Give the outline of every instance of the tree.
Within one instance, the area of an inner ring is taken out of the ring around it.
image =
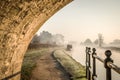
[[[84,42],[84,44],[90,45],[91,43],[92,45],[92,41],[90,39],[86,39]]]
[[[103,38],[102,34],[99,33],[98,36],[98,41],[99,47],[102,47],[103,42]]]
[[[40,39],[40,43],[45,44],[59,45],[63,45],[64,41],[64,36],[60,34],[57,34],[53,35],[47,31],[43,31],[40,35],[39,37]]]
[[[120,44],[120,40],[119,39],[115,39],[114,41],[109,44],[116,44],[114,45],[119,44]]]
[[[96,39],[93,43],[97,45],[98,45],[98,39]]]
[[[39,36],[36,34],[33,38],[31,42],[31,43],[35,44],[33,43],[39,43],[40,41]]]
[[[39,38],[40,36],[40,43],[45,44],[53,44],[51,43],[52,41],[52,34],[47,31],[44,31],[40,34]]]
[[[64,36],[60,34],[55,34],[57,35],[53,35],[52,40],[52,41],[58,45],[63,45],[64,43]]]

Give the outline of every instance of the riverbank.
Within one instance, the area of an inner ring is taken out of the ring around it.
[[[22,69],[22,75],[21,80],[87,80],[83,77],[85,77],[85,68],[77,62],[71,57],[65,53],[66,52],[60,49],[62,48],[42,48],[40,49],[35,49],[29,50],[27,51],[25,56],[24,59]],[[58,49],[60,50],[57,50]]]
[[[68,75],[59,64],[53,57],[52,54],[53,51],[57,49],[58,48],[40,48],[42,49],[38,49],[28,50],[24,58],[22,69],[22,73],[21,80],[70,80],[69,76]]]
[[[70,56],[69,56],[65,50],[57,50],[53,52],[53,55],[57,61],[61,64],[62,67],[63,65],[64,70],[70,75],[71,79],[72,80],[86,80],[85,75],[85,67],[81,65],[81,64],[77,62]]]

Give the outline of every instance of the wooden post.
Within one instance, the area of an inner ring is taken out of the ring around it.
[[[113,61],[110,57],[112,54],[110,50],[106,50],[108,51],[105,51],[106,59],[104,61],[104,66],[106,69],[106,80],[112,80],[111,75],[111,68],[108,68],[110,67],[106,64],[109,62],[113,62]]]
[[[93,69],[92,80],[96,80],[94,78],[95,75],[97,78],[96,71],[96,60],[94,56],[95,54],[96,56],[96,49],[94,48],[91,50],[93,51],[92,55],[93,61]]]

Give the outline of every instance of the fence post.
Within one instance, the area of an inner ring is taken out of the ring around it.
[[[97,78],[96,71],[96,60],[94,56],[95,54],[96,56],[96,49],[94,48],[91,50],[93,51],[92,55],[93,61],[93,69],[92,80],[96,80],[94,78],[95,75]]]
[[[86,47],[86,78],[88,78],[87,72],[88,74],[88,65],[87,64],[88,60],[87,56],[88,52],[88,47]]]
[[[90,62],[91,58],[90,60],[90,54],[91,50],[90,52],[91,48],[89,46],[88,51],[88,80],[91,80],[91,73],[89,69],[90,67],[91,69],[91,60]]]
[[[111,75],[111,68],[109,68],[108,64],[107,66],[108,62],[113,62],[113,61],[110,57],[112,54],[110,50],[106,50],[108,51],[105,51],[106,59],[104,61],[104,66],[106,69],[106,80],[112,80]]]

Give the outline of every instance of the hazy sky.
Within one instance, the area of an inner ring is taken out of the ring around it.
[[[119,40],[120,38],[120,0],[75,0],[69,4],[59,11],[48,20],[42,27],[38,32],[42,32],[44,30],[54,34],[59,33],[64,35],[66,40],[72,41],[71,40],[75,41],[79,41],[79,42],[83,41],[87,38],[89,38],[93,41],[98,37],[98,33],[102,33],[104,38],[104,40],[106,43],[113,42],[111,41],[118,38]]]

